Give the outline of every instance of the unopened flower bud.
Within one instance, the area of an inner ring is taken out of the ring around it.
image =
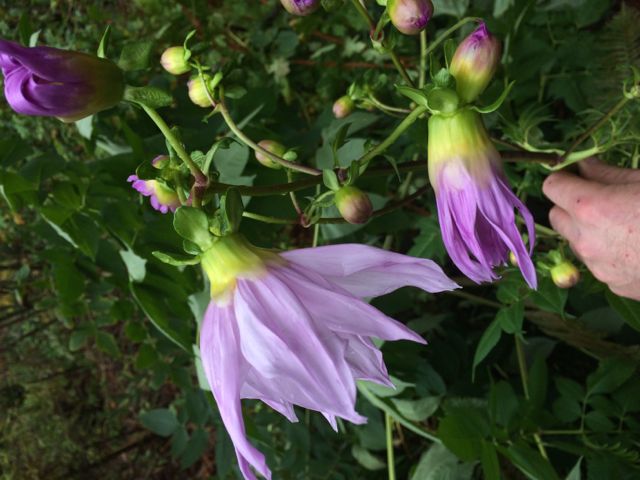
[[[187,84],[189,97],[193,103],[204,108],[213,106],[208,90],[208,86],[213,78],[209,75],[205,74],[202,77],[198,76],[191,79]]]
[[[510,251],[509,254],[509,261],[512,266],[517,267],[518,267],[518,261],[516,256],[513,251]]]
[[[152,166],[157,169],[162,169],[166,167],[169,163],[170,159],[170,157],[166,155],[157,155],[151,162]]]
[[[258,141],[258,145],[269,152],[280,157],[282,157],[286,152],[286,147],[278,142],[273,140],[263,140],[259,142]],[[266,155],[259,151],[256,151],[255,154],[256,159],[264,166],[268,168],[277,169],[283,168],[281,167],[283,166],[275,162]]]
[[[342,217],[348,222],[352,224],[363,224],[367,222],[372,215],[373,207],[368,195],[357,188],[352,186],[344,186],[335,193],[335,203]]]
[[[162,54],[160,62],[163,68],[168,72],[174,75],[180,75],[188,72],[192,69],[185,57],[186,49],[181,46],[175,46],[167,49]]]
[[[298,16],[305,16],[310,14],[314,12],[319,8],[320,4],[320,0],[280,0],[283,6],[290,14]]]
[[[387,11],[394,26],[401,32],[408,35],[416,35],[426,28],[427,24],[433,13],[434,8],[431,0],[388,0],[387,5]]]
[[[483,21],[478,28],[467,37],[463,41],[458,47],[452,59],[449,70],[456,80],[458,94],[463,101],[468,103],[474,100],[485,90],[492,78],[497,68],[500,59],[501,51],[500,44],[496,38],[490,34]]]
[[[338,119],[345,118],[353,112],[355,106],[353,100],[349,96],[345,95],[345,96],[339,98],[333,105],[333,112],[334,116]]]
[[[580,273],[576,266],[566,260],[552,267],[550,271],[552,280],[556,286],[563,289],[570,288],[576,285],[580,279]]]

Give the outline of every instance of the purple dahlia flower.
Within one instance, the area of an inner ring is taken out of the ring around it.
[[[291,14],[299,16],[305,16],[310,14],[316,11],[320,6],[320,0],[280,0],[285,10]]]
[[[531,288],[537,287],[536,272],[530,257],[535,239],[534,220],[526,207],[511,190],[502,171],[500,155],[491,142],[479,114],[471,109],[462,109],[449,116],[433,115],[429,120],[428,156],[430,181],[435,191],[439,218],[443,239],[449,255],[460,270],[475,282],[491,281],[498,278],[492,268],[508,261],[510,250],[514,255],[525,279]],[[527,226],[530,247],[528,252],[515,222],[514,208],[519,211]]]
[[[180,201],[176,192],[161,182],[154,180],[144,180],[140,179],[135,175],[129,175],[127,181],[132,183],[132,187],[145,197],[150,197],[150,202],[153,208],[161,213],[166,214],[170,209],[173,213],[180,205]],[[158,159],[164,157],[157,157],[154,161]]]
[[[405,326],[380,312],[362,299],[383,295],[403,286],[412,285],[430,292],[438,292],[458,288],[433,261],[400,255],[364,245],[350,244],[296,250],[279,254],[256,248],[237,234],[219,239],[210,250],[201,255],[202,265],[211,283],[211,300],[201,326],[200,349],[203,366],[224,423],[234,444],[240,468],[246,480],[256,478],[251,467],[268,479],[271,473],[262,454],[247,441],[241,409],[241,398],[260,399],[293,422],[297,421],[294,405],[321,412],[335,429],[337,416],[360,425],[367,420],[355,411],[356,380],[365,380],[392,387],[381,353],[369,338],[374,337],[386,340],[408,340],[424,343],[423,339]]]
[[[45,46],[29,48],[0,38],[0,64],[4,77],[4,85],[5,96],[12,109],[21,114],[40,116],[54,116],[66,122],[75,121],[116,105],[123,97],[125,84],[123,73],[114,63],[109,60],[79,52],[61,50]]]

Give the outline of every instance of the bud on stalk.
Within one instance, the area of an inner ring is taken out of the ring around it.
[[[345,118],[353,112],[355,106],[353,100],[348,96],[346,95],[336,100],[332,108],[334,116],[338,119]]]
[[[293,15],[300,16],[305,16],[310,14],[314,12],[319,8],[320,4],[320,0],[280,0],[282,4],[286,11]]]
[[[409,35],[416,35],[425,29],[433,13],[434,8],[431,0],[388,0],[387,5],[387,11],[393,25],[402,33]]]
[[[189,97],[192,102],[197,105],[204,108],[213,106],[211,101],[210,94],[207,89],[212,80],[211,76],[205,73],[202,77],[198,76],[191,79],[187,84]]]
[[[466,103],[472,102],[485,90],[495,73],[500,59],[501,51],[500,44],[496,38],[490,34],[483,21],[478,28],[467,37],[463,41],[458,47],[451,61],[449,70],[456,80],[458,96]]]
[[[344,186],[335,193],[335,203],[341,215],[348,223],[355,224],[363,224],[367,222],[371,216],[373,209],[371,202],[367,194],[355,187],[351,186]]]
[[[570,288],[576,285],[580,279],[580,273],[576,266],[567,260],[565,260],[560,263],[553,266],[550,270],[551,277],[555,285],[564,289]]]
[[[186,49],[181,46],[176,46],[166,49],[162,54],[160,62],[163,68],[168,72],[174,75],[180,75],[190,71],[191,67],[185,57]]]
[[[285,146],[276,141],[272,140],[261,140],[258,145],[269,152],[280,157],[282,157],[287,151]],[[268,168],[275,169],[279,169],[283,166],[275,162],[267,156],[260,151],[256,151],[255,156],[259,163]]]

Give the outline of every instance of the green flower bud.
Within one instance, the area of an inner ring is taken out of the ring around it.
[[[190,71],[191,67],[185,57],[186,50],[181,46],[176,46],[166,49],[162,54],[160,62],[164,69],[168,72],[174,75],[180,75]]]
[[[212,80],[211,76],[205,73],[202,77],[198,76],[191,79],[188,83],[188,94],[191,101],[195,104],[204,108],[213,106],[207,89]]]
[[[500,42],[487,30],[486,26],[483,22],[479,27],[466,38],[458,47],[452,59],[449,70],[456,80],[458,93],[463,102],[470,102],[476,99],[485,89],[493,77],[498,65],[501,54]]]
[[[560,263],[552,267],[550,271],[552,280],[556,286],[563,289],[570,288],[576,285],[580,279],[580,273],[576,266],[567,260],[565,260]]]
[[[285,146],[276,141],[272,140],[263,140],[259,142],[258,141],[258,145],[269,152],[280,157],[282,157],[287,151]],[[275,169],[279,169],[283,166],[275,162],[267,156],[260,151],[256,151],[255,156],[259,163],[268,168]]]
[[[368,195],[357,188],[352,186],[344,186],[335,193],[335,203],[341,215],[348,223],[355,224],[363,224],[367,222],[372,215],[373,207]]]
[[[333,112],[334,116],[338,119],[345,118],[353,112],[355,106],[353,100],[349,96],[345,95],[345,96],[339,98],[333,105]]]

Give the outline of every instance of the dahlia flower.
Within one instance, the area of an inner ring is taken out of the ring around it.
[[[4,86],[5,96],[11,108],[19,114],[56,117],[65,122],[75,121],[116,105],[123,97],[125,86],[123,72],[112,62],[106,59],[80,52],[61,50],[45,46],[28,48],[13,42],[0,39],[0,64],[4,77]]]
[[[436,194],[437,208],[444,243],[452,260],[465,275],[476,282],[491,281],[498,278],[492,268],[506,263],[512,251],[526,281],[533,289],[537,286],[536,272],[530,257],[535,239],[534,222],[532,216],[526,207],[511,190],[503,173],[500,155],[493,145],[478,113],[469,109],[462,109],[450,115],[432,115],[429,120],[428,156],[430,180]],[[527,226],[530,247],[528,252],[515,221],[514,208],[519,211]]]
[[[362,299],[385,294],[403,286],[412,285],[432,293],[457,288],[433,261],[409,257],[364,245],[350,244],[295,250],[279,254],[254,247],[238,234],[218,239],[201,257],[202,265],[211,283],[211,300],[201,325],[200,350],[204,369],[225,426],[233,442],[241,471],[247,480],[256,479],[253,469],[268,479],[272,477],[264,457],[247,439],[241,409],[241,398],[259,399],[293,422],[297,421],[294,405],[321,412],[335,430],[337,416],[360,425],[367,420],[355,411],[356,380],[365,380],[392,387],[381,353],[371,341],[371,337],[387,340],[407,340],[424,343],[422,338],[402,324],[386,316]]]

